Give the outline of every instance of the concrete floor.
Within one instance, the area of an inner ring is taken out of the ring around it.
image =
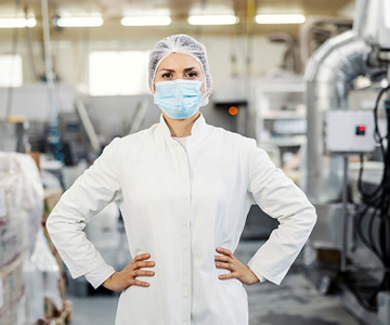
[[[277,286],[268,282],[247,287],[249,302],[249,325],[359,325],[360,323],[344,310],[334,298],[320,296],[314,286],[301,273],[294,273],[293,269],[286,277],[281,285]],[[103,325],[114,324],[115,315],[117,303],[117,297],[98,297],[94,296],[89,298],[69,297],[73,302],[74,307],[72,324],[77,325],[91,324],[98,325]],[[261,242],[250,241],[240,243],[234,255],[243,263],[247,263],[251,257],[261,244]]]

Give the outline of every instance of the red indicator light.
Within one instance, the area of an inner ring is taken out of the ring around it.
[[[365,129],[366,129],[364,125],[360,125],[359,127],[359,131],[365,131]]]

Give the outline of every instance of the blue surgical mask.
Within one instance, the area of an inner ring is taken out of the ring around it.
[[[196,113],[200,106],[201,98],[201,85],[203,81],[195,80],[189,80],[177,79],[170,81],[161,81],[155,83],[156,90],[154,98],[154,103],[158,105],[161,110],[169,117],[175,119],[185,119],[191,117]]]

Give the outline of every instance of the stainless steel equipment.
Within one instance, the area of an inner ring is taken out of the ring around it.
[[[317,265],[308,265],[306,269],[307,275],[319,285],[335,282],[340,302],[366,324],[382,324],[389,325],[387,295],[375,295],[379,292],[368,293],[376,297],[376,309],[367,306],[363,291],[371,286],[375,288],[373,273],[383,266],[377,259],[368,265],[374,254],[368,259],[363,260],[362,256],[367,256],[367,250],[361,249],[361,242],[356,242],[356,229],[354,221],[349,217],[347,212],[352,206],[347,206],[347,189],[345,164],[342,156],[328,155],[324,144],[324,120],[327,112],[334,110],[349,110],[349,92],[354,89],[354,80],[360,76],[365,76],[374,82],[386,78],[390,59],[390,25],[388,21],[390,6],[390,0],[357,0],[353,29],[330,39],[324,43],[310,59],[307,65],[304,77],[306,84],[307,124],[307,184],[306,193],[317,209],[319,220],[310,240],[310,245],[322,253],[327,252]],[[339,261],[338,265],[327,263],[331,259]],[[370,266],[365,274],[360,265]],[[344,201],[344,208],[340,212],[341,201]],[[343,224],[342,217],[347,218],[347,223]],[[340,256],[344,257],[344,263],[340,263]],[[325,293],[329,290],[322,288]]]

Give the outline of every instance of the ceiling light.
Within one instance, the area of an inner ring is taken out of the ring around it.
[[[301,14],[260,14],[256,16],[256,22],[259,24],[295,24],[304,23],[306,20],[305,16]]]
[[[30,27],[31,28],[36,26],[36,19],[34,18],[28,18],[27,21],[27,27]]]
[[[133,16],[131,17],[123,17],[121,20],[121,24],[124,26],[165,26],[170,24],[172,19],[168,16]]]
[[[189,24],[194,25],[231,25],[237,23],[239,19],[236,16],[232,15],[190,15],[188,19]]]
[[[35,18],[31,18],[27,19],[23,18],[1,18],[0,21],[0,28],[23,28],[27,26],[28,27],[33,27],[36,25],[36,21]]]
[[[60,27],[97,27],[102,25],[104,20],[100,17],[62,17],[57,19],[56,21],[56,25]]]

